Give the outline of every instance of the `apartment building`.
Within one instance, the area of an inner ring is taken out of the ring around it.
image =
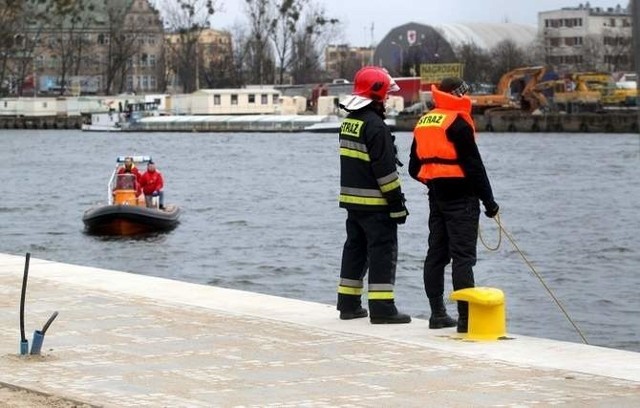
[[[164,91],[164,35],[162,22],[159,13],[148,0],[129,0],[109,1],[85,0],[56,9],[41,4],[42,10],[30,11],[24,33],[19,34],[22,42],[10,61],[14,75],[20,76],[33,87],[38,95],[48,95],[112,94],[125,92],[146,93]]]
[[[362,66],[371,65],[373,62],[373,56],[375,49],[372,47],[356,47],[345,44],[339,44],[335,45],[329,45],[324,49],[325,61],[325,68],[329,76],[335,79],[340,78],[351,80],[355,74]]]
[[[186,87],[185,80],[195,80],[195,84],[191,84],[194,90],[219,87],[224,86],[224,80],[230,75],[233,68],[232,41],[231,34],[226,31],[211,29],[202,29],[194,40],[193,50],[189,51],[185,49],[191,39],[188,34],[172,33],[166,35],[166,73],[168,90],[172,92],[184,92]]]
[[[631,10],[621,6],[605,8],[591,6],[588,2],[575,7],[566,7],[559,10],[546,11],[538,13],[538,23],[539,35],[544,46],[546,62],[560,71],[581,70],[622,71],[631,69],[633,61],[632,38],[632,21]]]

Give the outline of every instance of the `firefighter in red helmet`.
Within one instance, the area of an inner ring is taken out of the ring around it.
[[[408,215],[396,166],[397,160],[393,136],[385,122],[385,102],[389,92],[400,90],[385,69],[368,65],[357,72],[354,79],[353,93],[339,104],[348,114],[341,124],[339,133],[341,172],[341,185],[339,205],[347,210],[346,230],[347,236],[343,249],[338,293],[337,308],[340,312],[340,319],[346,320],[367,317],[369,313],[362,307],[361,298],[364,286],[364,278],[368,271],[368,303],[371,324],[410,323],[410,315],[400,313],[395,306],[394,290],[397,256],[397,227],[406,221]]]

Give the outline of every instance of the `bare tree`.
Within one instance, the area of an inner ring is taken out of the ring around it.
[[[273,3],[269,0],[245,0],[245,8],[249,22],[249,34],[246,45],[247,49],[246,59],[249,67],[248,80],[253,83],[257,84],[274,83],[274,76],[273,51],[269,42],[269,30],[271,29],[274,13],[274,8]]]
[[[126,79],[132,68],[133,62],[133,57],[139,52],[138,37],[141,33],[134,28],[132,24],[128,23],[125,18],[128,11],[127,6],[127,0],[110,0],[107,5],[106,11],[107,19],[107,32],[98,36],[98,45],[107,47],[106,60],[104,64],[104,88],[103,92],[108,95],[127,91],[128,85]]]
[[[239,87],[245,85],[248,72],[247,66],[248,66],[247,62],[249,58],[250,51],[248,45],[251,41],[249,37],[248,29],[245,25],[236,24],[232,29],[232,51],[231,56],[232,62],[230,75],[232,83],[231,87]]]
[[[278,83],[282,84],[284,79],[284,74],[291,60],[290,56],[293,46],[294,36],[296,32],[302,9],[305,3],[300,0],[283,0],[276,3],[276,11],[269,24],[269,36],[273,42],[278,66]]]
[[[15,93],[21,96],[28,81],[36,93],[37,84],[34,72],[36,67],[34,61],[36,47],[41,39],[41,35],[46,22],[46,9],[49,5],[49,1],[41,0],[29,0],[25,1],[7,0],[0,0],[0,94],[7,93]]]
[[[322,78],[322,69],[319,62],[319,56],[313,42],[313,36],[308,32],[304,31],[296,34],[292,57],[293,62],[291,68],[291,75],[295,83],[305,83],[320,82],[317,78]]]
[[[464,79],[471,84],[478,85],[492,82],[493,70],[491,57],[488,52],[482,49],[474,43],[466,43],[457,47],[455,51],[458,61],[464,65]]]
[[[333,72],[337,78],[341,78],[350,79],[354,77],[356,72],[364,65],[368,65],[358,58],[353,56],[348,51],[352,48],[349,46],[345,46],[346,52],[339,52],[339,56],[336,65],[335,72]]]
[[[546,60],[545,56],[546,54],[545,45],[545,41],[542,35],[537,35],[536,37],[526,48],[527,51],[524,53],[525,61],[526,65],[546,65]]]
[[[491,49],[490,53],[493,63],[493,69],[491,78],[493,83],[497,83],[503,74],[514,69],[515,68],[528,65],[525,52],[517,46],[517,44],[513,41],[508,39],[500,42],[493,48]]]
[[[596,35],[588,35],[583,39],[582,56],[582,63],[577,64],[580,71],[597,71],[601,61],[603,61],[604,57],[602,42],[601,37]],[[564,66],[566,72],[576,68],[570,65],[571,66]]]
[[[55,62],[55,70],[57,71],[58,93],[63,94],[69,86],[69,77],[78,74],[80,68],[85,61],[84,50],[88,45],[84,35],[88,26],[92,24],[93,3],[83,0],[52,0],[47,9],[48,22],[44,39],[45,45],[52,54],[52,58]]]
[[[202,65],[200,55],[198,51],[201,34],[204,30],[210,27],[209,19],[215,12],[218,7],[216,0],[164,0],[163,5],[165,20],[168,30],[174,34],[175,41],[166,44],[170,53],[165,60],[182,85],[184,92],[191,93],[199,88],[200,72]]]
[[[200,72],[202,79],[208,88],[232,88],[241,86],[241,82],[237,74],[237,63],[234,57],[234,50],[230,35],[227,34],[223,36],[224,41],[220,42],[218,41],[207,44],[206,54],[208,58],[202,60],[207,62],[201,66]]]
[[[21,26],[20,21],[23,14],[22,2],[15,0],[2,0],[0,3],[0,95],[6,95],[14,86],[14,79],[10,77],[12,67],[11,64],[19,46],[15,41],[21,39],[20,34],[24,39],[24,33]]]

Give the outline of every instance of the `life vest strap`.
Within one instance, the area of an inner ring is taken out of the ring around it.
[[[428,158],[422,159],[420,161],[421,164],[439,164],[456,165],[460,162],[456,159],[447,159],[443,158],[436,157],[432,158]]]

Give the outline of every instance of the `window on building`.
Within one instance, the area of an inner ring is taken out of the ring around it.
[[[143,53],[140,57],[140,66],[147,66],[148,56],[146,53]]]
[[[47,108],[48,107],[48,103],[47,102],[43,102],[42,105],[43,108]]]
[[[154,67],[156,66],[156,56],[154,54],[150,54],[152,55],[149,55],[149,66]]]
[[[142,75],[142,89],[148,89],[149,85],[148,76],[144,75],[143,77]]]
[[[611,18],[609,22],[609,26],[611,27],[615,27],[616,26],[616,22],[615,18]]]
[[[127,76],[127,90],[133,90],[133,76]]]
[[[156,90],[157,88],[157,81],[155,76],[149,76],[149,85],[151,90]]]
[[[279,99],[279,95],[277,94],[273,94],[272,97],[272,104],[276,105],[277,104],[278,104]]]
[[[213,101],[214,105],[221,105],[221,95],[218,94],[214,94],[213,97]]]
[[[253,104],[255,103],[255,94],[249,94],[248,97],[248,103]]]
[[[98,44],[103,45],[105,44],[105,35],[103,34],[98,34],[97,41]]]
[[[231,94],[231,105],[238,105],[238,95],[236,94]]]
[[[263,105],[267,105],[268,103],[268,95],[266,94],[262,94],[261,97],[261,104]]]

